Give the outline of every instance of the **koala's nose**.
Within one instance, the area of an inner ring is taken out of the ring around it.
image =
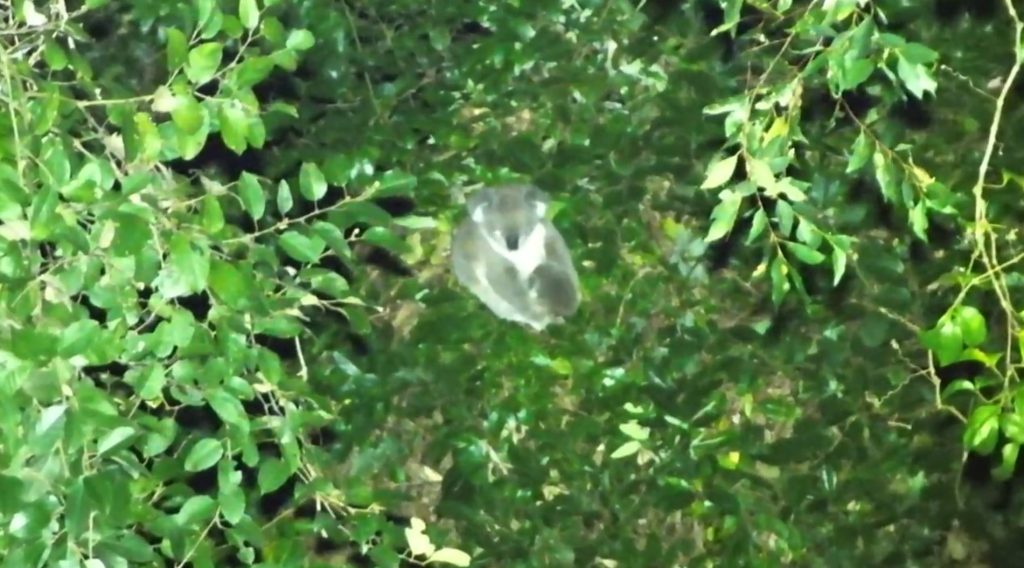
[[[505,237],[505,242],[507,247],[510,251],[514,251],[518,249],[519,240],[518,235],[509,235]]]

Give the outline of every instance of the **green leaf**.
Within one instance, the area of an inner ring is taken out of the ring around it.
[[[963,340],[961,328],[952,321],[947,320],[941,322],[937,327],[922,333],[920,338],[924,346],[935,353],[941,365],[947,365],[958,360],[963,348]]]
[[[790,291],[791,285],[787,277],[789,268],[781,254],[778,254],[773,260],[770,266],[769,273],[772,286],[772,303],[777,306],[780,305],[786,294]]]
[[[961,306],[956,313],[956,317],[957,323],[962,333],[964,343],[969,347],[977,347],[984,343],[987,337],[987,325],[984,317],[979,310],[971,306]]]
[[[460,550],[452,548],[441,548],[429,555],[426,564],[437,563],[441,563],[461,567],[469,567],[472,559],[470,555]]]
[[[704,242],[713,242],[722,238],[731,231],[736,221],[743,198],[738,194],[727,190],[722,192],[720,197],[721,201],[713,210],[711,215],[712,223],[707,234],[704,239]]]
[[[213,234],[218,232],[225,227],[225,221],[224,214],[219,201],[214,195],[210,194],[202,199],[201,216],[202,226],[208,233]]]
[[[185,74],[194,85],[201,85],[209,81],[214,77],[220,66],[223,55],[223,46],[217,42],[206,42],[201,44],[189,51]]]
[[[221,485],[219,489],[217,500],[221,510],[221,515],[229,524],[236,525],[241,521],[245,513],[246,497],[244,492],[239,485]]]
[[[286,463],[279,459],[273,458],[261,460],[257,480],[261,495],[264,495],[280,488],[292,473]]]
[[[156,161],[159,157],[162,146],[162,140],[157,127],[148,113],[139,112],[135,114],[134,119],[135,132],[138,139],[138,158],[145,162],[151,162]]]
[[[410,195],[417,184],[417,178],[410,174],[401,171],[391,170],[385,173],[378,182],[374,184],[372,191],[373,196]]]
[[[33,198],[29,217],[30,225],[30,235],[33,240],[41,240],[47,238],[55,228],[55,223],[57,206],[59,202],[57,191],[49,187],[45,187],[37,192]]]
[[[316,262],[323,252],[326,245],[323,240],[316,238],[311,238],[295,231],[289,230],[281,235],[278,242],[284,252],[294,259],[303,262]]]
[[[325,242],[338,257],[344,259],[351,257],[351,250],[341,230],[333,224],[322,221],[317,221],[311,227],[312,232],[325,241]]]
[[[998,466],[994,467],[992,471],[993,478],[1000,481],[1006,481],[1013,477],[1016,462],[1018,457],[1020,446],[1020,441],[1013,443],[1007,443],[1002,446],[1001,451],[1001,460]]]
[[[896,49],[909,63],[925,65],[935,62],[939,56],[937,52],[922,44],[914,42],[909,42]]]
[[[1000,416],[1001,422],[1001,431],[1013,442],[1019,444],[1024,443],[1024,417],[1014,413],[1005,413]]]
[[[866,131],[862,130],[855,141],[852,150],[851,156],[846,169],[846,173],[852,173],[862,168],[871,158],[875,149],[873,140],[868,136]]]
[[[179,96],[177,107],[171,111],[172,121],[184,135],[192,135],[198,133],[204,125],[205,119],[205,110],[190,93],[189,95]]]
[[[798,259],[805,264],[812,265],[817,265],[824,261],[826,257],[823,253],[803,244],[785,240],[784,244],[787,250],[791,253]]]
[[[298,29],[290,32],[286,42],[286,48],[301,51],[311,48],[315,44],[315,39],[313,35],[310,31],[303,29]]]
[[[177,233],[171,239],[169,247],[169,262],[162,270],[157,283],[163,295],[167,298],[171,298],[198,292],[205,290],[209,273],[209,254],[205,251],[197,250],[190,239],[182,233]]]
[[[60,336],[60,340],[57,353],[64,358],[70,358],[77,355],[85,354],[101,335],[101,331],[99,323],[90,319],[76,321],[64,329]]]
[[[627,436],[635,440],[643,441],[649,439],[650,428],[641,426],[634,420],[619,425],[619,429]]]
[[[618,447],[610,456],[611,459],[621,459],[632,455],[638,452],[641,448],[640,442],[635,440],[630,440]]]
[[[241,89],[250,88],[266,79],[273,70],[274,66],[273,60],[266,56],[253,56],[246,59],[236,67],[232,71],[234,79],[233,83],[235,87]]]
[[[751,244],[764,230],[767,226],[768,222],[768,218],[766,213],[763,208],[758,208],[753,217],[751,226],[748,237],[745,244]]]
[[[843,72],[843,79],[841,83],[842,90],[853,90],[869,78],[876,68],[874,61],[867,59],[857,59],[849,60],[844,58],[843,63],[844,67]]]
[[[877,149],[873,155],[873,163],[875,171],[875,176],[884,197],[887,202],[896,202],[899,196],[899,192],[897,174],[895,167],[886,155],[883,149]]]
[[[250,120],[246,113],[234,101],[220,105],[219,119],[220,121],[220,133],[225,145],[236,154],[239,155],[244,152],[247,146],[247,139]]]
[[[259,11],[256,0],[239,0],[239,19],[244,27],[252,31],[259,25]]]
[[[247,213],[256,221],[262,218],[266,210],[266,196],[261,186],[257,177],[248,172],[242,172],[238,184],[240,198]]]
[[[207,394],[207,399],[211,407],[222,421],[238,428],[244,433],[248,433],[249,429],[249,421],[246,413],[240,401],[235,397],[223,390],[219,389]]]
[[[133,427],[127,426],[120,426],[109,432],[101,438],[97,445],[97,455],[102,456],[127,445],[130,440],[135,436],[136,431]]]
[[[938,85],[928,69],[922,65],[909,62],[904,56],[899,55],[897,65],[897,74],[903,82],[907,89],[919,99],[923,98],[925,93],[934,93]]]
[[[290,211],[293,205],[293,200],[289,185],[285,180],[281,180],[278,185],[278,189],[276,199],[277,206],[280,214],[285,215]]]
[[[191,449],[185,459],[184,466],[185,470],[189,472],[195,472],[204,470],[209,468],[216,464],[222,457],[225,451],[223,445],[219,440],[211,438],[204,438],[195,444]]]
[[[770,167],[765,161],[750,156],[746,161],[746,171],[748,179],[755,183],[759,187],[763,188],[770,191],[773,190],[776,184],[775,176]]]
[[[175,522],[183,528],[204,526],[207,525],[212,518],[216,510],[216,503],[213,498],[207,495],[196,495],[186,500],[174,518]]]
[[[969,417],[967,427],[964,434],[964,443],[966,447],[983,455],[989,455],[994,449],[999,435],[999,416],[1000,410],[998,405],[978,405]]]
[[[220,301],[233,308],[241,308],[246,300],[251,296],[251,291],[250,283],[234,265],[227,261],[215,258],[211,260],[209,280],[210,289],[215,297]]]
[[[738,159],[738,154],[734,154],[711,164],[706,171],[705,179],[700,187],[703,189],[711,189],[719,187],[728,182],[732,177],[736,168]]]
[[[68,65],[68,55],[61,45],[52,39],[48,39],[45,43],[43,55],[44,60],[50,68],[57,71],[65,69]]]
[[[955,393],[964,391],[971,392],[978,392],[973,382],[963,379],[959,379],[951,382],[947,387],[942,390],[941,396],[942,400],[945,400]]]
[[[327,190],[327,184],[323,174],[316,164],[307,162],[303,162],[300,168],[300,174],[299,185],[300,193],[310,201],[316,201],[322,198],[325,194]]]
[[[833,280],[833,286],[837,286],[845,273],[847,262],[847,253],[843,250],[833,245],[832,254],[832,266],[834,275]]]
[[[173,73],[185,63],[188,55],[188,40],[184,33],[176,28],[171,27],[166,29],[167,41],[167,60],[168,72]]]

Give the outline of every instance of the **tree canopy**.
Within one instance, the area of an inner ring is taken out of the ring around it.
[[[317,566],[999,566],[1024,551],[1017,456],[1024,437],[1023,246],[1016,223],[1024,218],[1024,78],[1024,8],[1012,0],[653,0],[539,0],[508,2],[309,0],[12,0],[0,14],[0,567]],[[534,183],[554,198],[551,216],[576,258],[584,299],[577,315],[540,333],[494,317],[450,273],[450,241],[472,192],[507,182]]]

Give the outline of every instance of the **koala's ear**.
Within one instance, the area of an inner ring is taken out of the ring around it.
[[[483,222],[484,208],[493,200],[493,192],[490,188],[480,190],[472,194],[467,201],[466,205],[472,220],[477,223]]]
[[[538,217],[544,217],[548,209],[550,199],[547,194],[535,186],[529,186],[529,188],[525,194],[526,199],[530,200]]]
[[[481,202],[477,203],[470,204],[470,216],[473,221],[478,224],[483,222],[484,215],[484,211],[486,203]]]
[[[541,200],[534,202],[534,208],[537,216],[543,218],[547,212],[548,206],[548,202]]]

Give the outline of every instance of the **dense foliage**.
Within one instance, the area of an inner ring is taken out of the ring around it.
[[[1011,0],[783,0],[446,2],[329,0],[15,0],[0,11],[0,566],[30,566],[761,566],[994,565],[1023,551],[1016,462],[1024,431],[1021,239],[1024,137],[1024,12]],[[448,263],[449,240],[467,193],[513,179],[534,182],[555,198],[554,219],[577,260],[585,301],[573,320],[539,334],[497,319],[453,280]]]

